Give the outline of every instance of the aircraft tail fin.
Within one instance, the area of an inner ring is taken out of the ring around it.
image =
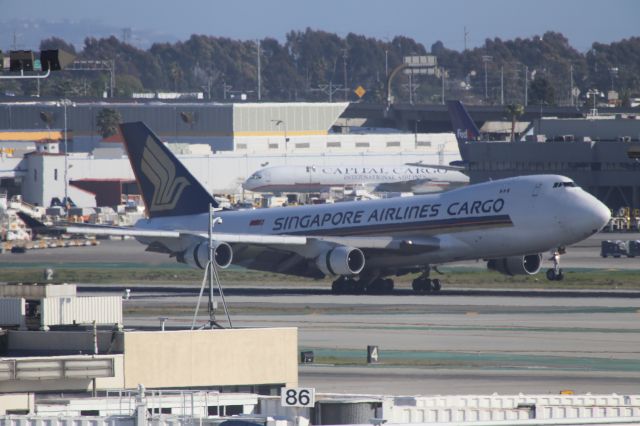
[[[463,104],[457,100],[453,100],[451,101],[447,101],[447,105],[453,129],[455,133],[462,159],[466,161],[465,143],[476,140],[480,137],[480,131],[474,122],[471,118]]]
[[[146,207],[147,214],[150,218],[198,214],[208,212],[210,204],[217,208],[219,206],[212,196],[175,156],[143,122],[133,122],[120,124],[126,150]]]

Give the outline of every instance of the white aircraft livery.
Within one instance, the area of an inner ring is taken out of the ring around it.
[[[393,166],[386,165],[346,166],[272,166],[261,169],[252,174],[243,184],[243,188],[255,192],[285,193],[290,192],[300,193],[317,192],[324,192],[335,187],[364,187],[377,192],[388,192],[392,191],[405,192],[426,193],[439,192],[459,187],[468,184],[469,180],[468,176],[449,167],[444,167],[413,164]]]
[[[609,221],[610,213],[606,206],[566,177],[555,175],[533,175],[499,180],[464,187],[441,193],[399,198],[320,205],[238,211],[216,211],[216,224],[212,230],[214,261],[218,267],[224,268],[232,264],[252,269],[312,278],[335,277],[332,288],[335,293],[391,291],[394,285],[389,276],[418,273],[412,284],[416,292],[439,291],[440,280],[428,278],[433,266],[459,260],[486,259],[490,267],[504,274],[535,274],[540,269],[541,253],[578,242],[599,231]],[[204,268],[208,260],[209,246],[209,205],[217,206],[216,201],[142,122],[121,124],[127,152],[147,209],[148,218],[139,220],[132,228],[67,226],[67,232],[97,234],[130,235],[148,246],[146,250],[166,253],[193,267]]]

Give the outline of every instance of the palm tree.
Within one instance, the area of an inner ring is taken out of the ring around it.
[[[511,118],[511,131],[510,140],[512,143],[515,139],[515,127],[516,119],[521,116],[524,112],[524,107],[519,104],[508,104],[505,109],[507,113]]]

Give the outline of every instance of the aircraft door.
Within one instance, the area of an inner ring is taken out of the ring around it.
[[[310,185],[313,184],[313,178],[314,174],[316,171],[316,167],[314,166],[307,166],[306,169],[306,175],[307,173],[306,179],[306,183]]]
[[[262,175],[263,185],[266,185],[271,183],[271,171],[267,170],[263,170]]]
[[[536,183],[534,187],[532,193],[532,197],[537,197],[539,194],[542,187],[542,183]]]

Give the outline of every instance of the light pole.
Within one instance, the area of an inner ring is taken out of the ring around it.
[[[610,67],[609,70],[611,82],[611,91],[614,91],[614,78],[617,77],[619,69],[618,67]]]
[[[385,49],[385,78],[388,77],[388,49]]]
[[[257,54],[257,64],[258,90],[257,97],[258,101],[261,101],[261,47],[260,40],[256,40]]]
[[[63,99],[59,101],[59,105],[63,107],[64,115],[64,175],[64,196],[65,214],[68,210],[69,205],[68,190],[68,150],[67,143],[68,139],[67,135],[68,131],[67,112],[67,106],[75,106],[75,103],[74,103],[68,99]]]
[[[283,126],[285,147],[285,164],[286,162],[287,155],[288,149],[288,143],[289,139],[287,136],[287,128],[286,121],[285,121],[281,119],[272,119],[271,122],[278,126],[282,125]]]
[[[441,67],[440,69],[441,73],[441,84],[442,82],[441,89],[441,102],[444,106],[445,102],[445,78],[446,74],[445,69]]]
[[[594,116],[594,117],[598,115],[598,112],[596,104],[596,100],[597,96],[602,94],[596,89],[590,89],[587,93],[587,97],[591,96],[593,99],[593,107],[591,111],[592,116]]]
[[[484,66],[485,87],[485,102],[487,101],[488,97],[488,88],[487,65],[488,62],[492,61],[493,57],[489,55],[484,55],[483,54],[482,59]]]

